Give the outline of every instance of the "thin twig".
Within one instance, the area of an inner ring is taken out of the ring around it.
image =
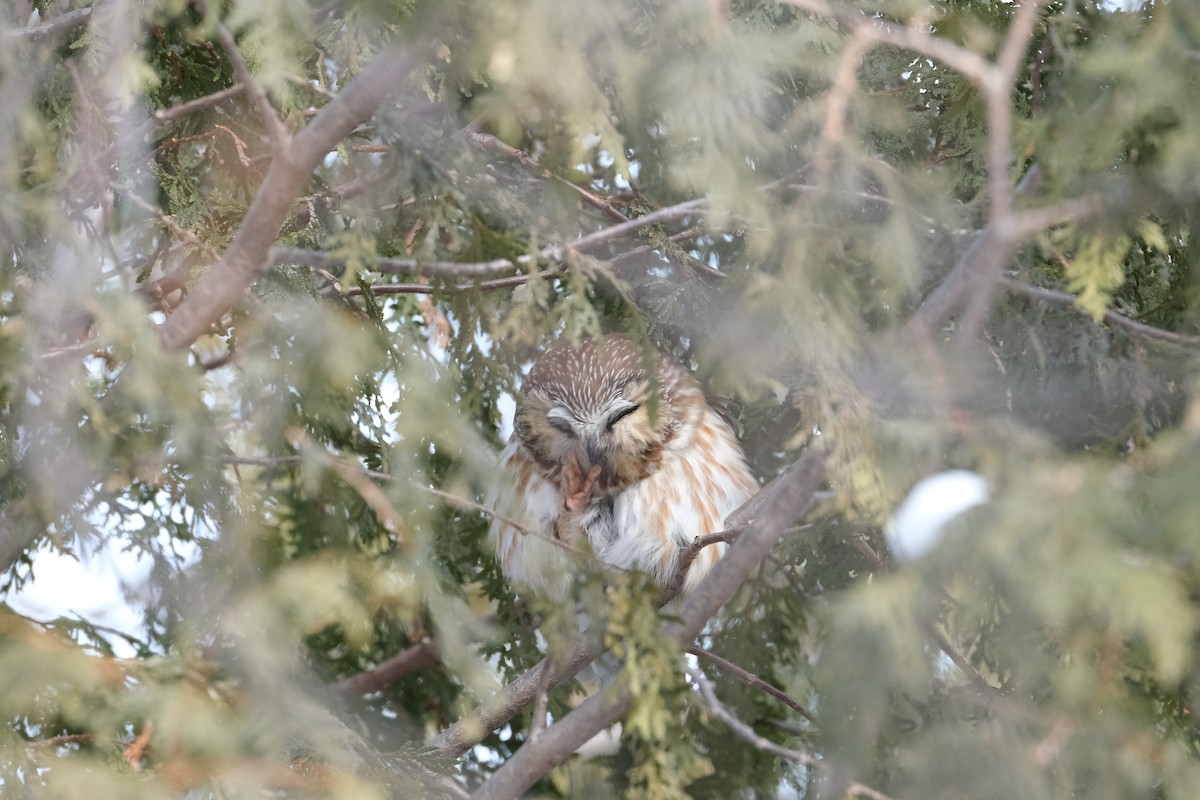
[[[1200,336],[1182,334],[1148,325],[1114,311],[1110,310],[1105,312],[1103,320],[1111,325],[1121,328],[1137,336],[1158,340],[1194,349],[1200,349]],[[1011,292],[1037,300],[1075,307],[1081,313],[1088,313],[1077,306],[1077,297],[1069,293],[1030,285],[1007,277],[1001,277],[998,281],[999,285]]]
[[[687,574],[694,559],[705,547],[721,543],[727,543],[733,541],[741,531],[740,527],[717,532],[697,537],[684,549],[680,553],[671,577],[663,587],[658,602],[658,608],[664,606],[678,595],[685,583]]]
[[[538,258],[553,261],[562,260],[564,251],[585,251],[651,225],[692,214],[706,206],[708,201],[702,198],[682,202],[618,224],[576,238],[564,246],[550,245],[540,251]],[[450,262],[422,262],[404,259],[377,259],[376,263],[385,268],[380,271],[410,272],[429,275],[467,276],[489,274],[533,263],[534,259],[527,255],[513,260],[499,259],[483,262],[464,263]],[[271,258],[276,263],[299,263],[332,267],[345,263],[335,257],[314,251],[277,247],[271,249]],[[558,268],[473,283],[461,283],[450,287],[457,291],[490,290],[515,287],[534,279],[559,274]],[[434,294],[445,289],[427,284],[401,283],[388,283],[369,286],[374,295]],[[363,294],[363,287],[346,287],[339,292],[342,297],[354,297]],[[620,253],[614,260],[629,255]]]
[[[503,142],[492,135],[469,129],[466,132],[467,140],[476,147],[500,152],[516,160],[527,168],[539,171],[545,177],[550,178],[578,193],[584,201],[602,211],[617,222],[628,220],[628,216],[624,214],[607,200],[593,192],[544,168],[525,153]]]
[[[91,733],[80,733],[78,734],[65,734],[44,739],[30,741],[27,745],[31,748],[48,748],[91,741],[95,738],[95,734]]]
[[[122,186],[122,190],[125,198],[155,218],[165,227],[172,232],[179,238],[200,249],[212,257],[219,259],[221,254],[212,246],[179,224],[169,215],[153,204],[143,199],[130,186]]]
[[[382,274],[411,274],[425,276],[478,277],[511,271],[518,267],[533,263],[537,260],[527,254],[513,259],[496,259],[480,262],[450,262],[378,257],[369,262],[371,269]],[[269,257],[272,264],[297,264],[330,270],[345,268],[346,259],[325,252],[299,248],[278,246],[271,248]],[[553,250],[545,255],[554,255]]]
[[[577,250],[586,250],[644,228],[664,221],[682,218],[703,210],[708,207],[708,199],[698,198],[672,205],[580,237],[571,242],[569,246]]]
[[[698,687],[701,696],[714,716],[723,722],[737,735],[758,749],[771,753],[794,763],[811,766],[821,763],[811,755],[784,747],[756,733],[751,726],[741,720],[727,708],[717,697],[712,682],[698,669],[685,665],[685,670]]]
[[[154,112],[149,118],[122,135],[114,142],[88,158],[86,162],[78,167],[67,181],[67,185],[75,185],[80,182],[81,176],[94,173],[99,164],[107,164],[118,153],[123,151],[131,144],[144,138],[156,128],[176,119],[219,104],[244,92],[245,86],[241,83],[237,83],[227,88],[165,109]]]
[[[756,675],[712,652],[693,645],[687,648],[686,652],[709,661],[740,680],[763,691],[787,705],[812,723],[817,724],[815,718],[809,710],[791,696]]]
[[[252,75],[231,32],[224,25],[218,24],[216,29],[217,37],[230,60],[235,73],[258,110],[273,148],[275,156],[286,156],[290,144],[291,136],[285,125],[278,115],[265,92]]]
[[[975,668],[934,622],[929,621],[924,624],[925,629],[940,649],[955,665],[986,700],[994,698],[997,690]],[[884,561],[862,536],[858,536],[853,544],[868,560],[877,572],[887,572],[888,568]]]
[[[724,723],[737,735],[758,749],[771,753],[791,762],[825,770],[829,768],[827,763],[806,753],[784,747],[756,733],[753,728],[735,715],[717,698],[714,686],[700,670],[685,666],[686,671],[696,684],[702,697],[711,713]],[[847,795],[866,797],[872,800],[891,800],[890,796],[857,782],[851,782],[846,788]]]

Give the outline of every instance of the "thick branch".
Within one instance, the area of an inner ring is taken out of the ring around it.
[[[486,737],[491,731],[502,726],[535,701],[543,678],[544,660],[528,670],[507,686],[503,691],[426,743],[427,747],[437,750],[444,756],[457,757]],[[569,680],[604,651],[598,638],[585,636],[570,648],[543,686],[550,691]],[[615,717],[610,722],[598,725],[591,733],[565,754],[564,758],[596,732],[615,721]],[[554,728],[557,737],[558,724]]]

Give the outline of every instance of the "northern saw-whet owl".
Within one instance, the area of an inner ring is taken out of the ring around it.
[[[707,401],[700,383],[672,358],[662,353],[648,369],[644,352],[622,335],[609,335],[599,339],[555,346],[537,358],[521,388],[512,435],[501,455],[501,481],[495,493],[490,535],[503,570],[513,582],[554,599],[564,599],[571,585],[572,557],[550,539],[576,545],[583,538],[603,565],[645,571],[665,586],[673,577],[681,552],[697,537],[723,530],[726,518],[758,489],[733,430]],[[695,587],[721,556],[726,546],[720,542],[703,548],[693,560],[681,589],[686,592]],[[530,536],[505,520],[519,523]]]

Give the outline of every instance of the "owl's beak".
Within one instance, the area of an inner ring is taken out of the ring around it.
[[[598,464],[603,466],[605,459],[605,453],[603,448],[600,443],[590,436],[584,436],[582,442],[584,453],[587,462],[583,467],[585,472],[589,471],[591,467]]]

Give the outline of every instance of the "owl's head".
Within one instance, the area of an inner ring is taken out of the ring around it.
[[[598,340],[586,340],[577,345],[559,345],[547,351],[534,362],[519,399],[515,430],[525,448],[548,475],[555,479],[572,453],[586,473],[593,464],[603,468],[596,484],[600,492],[615,493],[657,470],[663,449],[679,430],[679,394],[691,394],[691,376],[667,358],[658,359],[647,368],[645,353],[622,335],[610,335]]]

